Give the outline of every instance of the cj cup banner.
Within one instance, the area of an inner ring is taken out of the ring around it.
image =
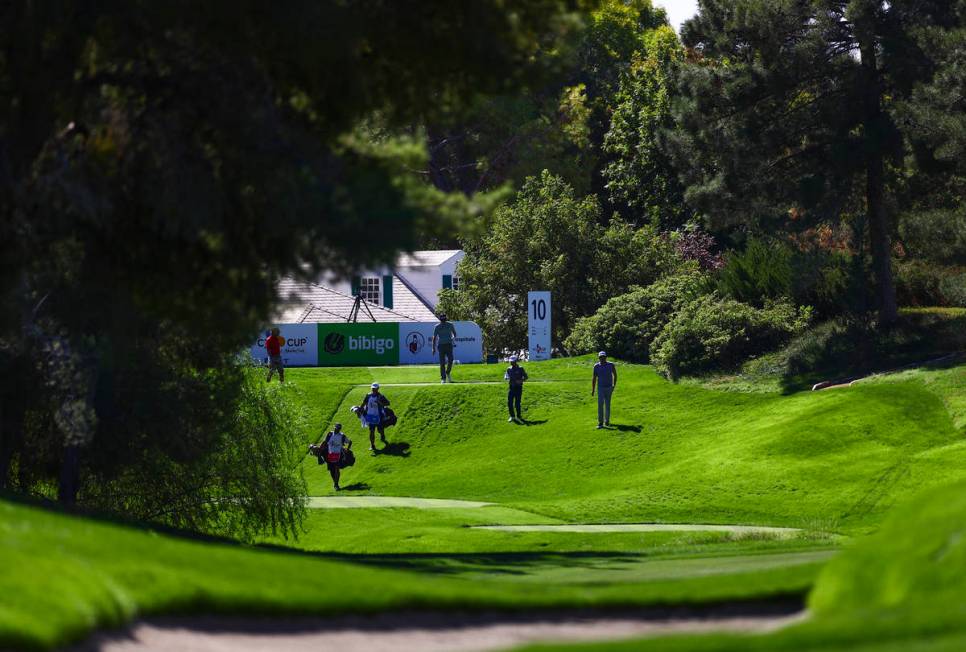
[[[318,353],[318,324],[277,324],[281,335],[285,340],[285,345],[281,347],[281,354],[284,366],[317,366],[319,362]],[[261,332],[251,348],[251,356],[256,362],[263,363],[267,362],[268,354],[265,348],[265,342],[271,328],[267,328]]]
[[[403,322],[398,324],[401,347],[399,357],[399,364],[428,364],[438,362],[438,354],[432,355],[432,339],[434,330],[439,322],[425,323],[407,323]],[[481,328],[474,322],[452,321],[456,334],[454,341],[454,360],[464,363],[479,363],[483,361],[483,350]]]
[[[422,364],[436,362],[439,357],[432,354],[432,334],[437,323],[407,322],[393,323],[346,323],[276,324],[287,344],[282,348],[283,363],[287,366],[389,366],[403,364]],[[473,322],[453,322],[457,334],[454,347],[454,359],[464,363],[482,363],[483,355],[481,329]],[[268,358],[265,341],[270,329],[263,330],[249,351],[255,363],[264,364]]]

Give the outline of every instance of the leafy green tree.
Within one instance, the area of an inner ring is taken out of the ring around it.
[[[154,468],[180,469],[188,458],[230,460],[222,430],[210,428],[214,414],[233,420],[244,397],[243,375],[234,371],[234,358],[271,313],[279,276],[311,274],[323,267],[346,273],[357,265],[391,260],[397,250],[415,246],[418,232],[438,225],[438,215],[460,213],[461,203],[425,185],[409,171],[428,156],[422,144],[359,139],[359,126],[377,114],[380,124],[393,129],[459,111],[482,93],[505,93],[525,82],[538,44],[549,47],[572,26],[577,2],[559,1],[404,4],[370,0],[356,2],[174,3],[108,1],[95,8],[84,2],[3,4],[0,12],[0,232],[7,244],[0,254],[0,363],[13,391],[0,399],[0,471],[18,474],[18,489],[29,492],[58,484],[62,502],[98,501],[98,482],[117,483],[136,471],[142,446],[158,455]],[[296,486],[280,478],[284,450],[277,449],[268,467],[279,491],[266,493],[278,509],[297,516]],[[239,498],[213,504],[263,515],[268,508]],[[231,464],[217,463],[209,487],[229,479]],[[173,472],[163,477],[188,489],[196,474]],[[218,376],[219,391],[204,391],[211,374]],[[251,438],[237,444],[242,447],[265,441]],[[292,523],[283,513],[272,523]]]
[[[645,38],[644,55],[636,54],[630,69],[623,78],[604,143],[607,160],[603,173],[610,202],[628,219],[641,223],[656,223],[668,228],[678,227],[693,219],[695,215],[684,200],[684,189],[667,154],[660,146],[659,140],[663,131],[673,126],[671,107],[674,64],[683,58],[683,50],[674,31],[669,26],[662,26],[648,33]]]
[[[889,169],[901,169],[905,150],[903,127],[894,114],[895,101],[908,97],[915,83],[930,76],[929,60],[914,38],[919,27],[952,19],[949,3],[929,0],[701,0],[699,14],[685,24],[681,36],[690,56],[680,69],[674,128],[669,148],[687,186],[686,201],[721,224],[750,224],[785,230],[839,218],[846,212],[860,213],[860,233],[867,233],[880,319],[884,325],[896,322],[897,310],[891,260],[895,216],[891,204]]]
[[[649,32],[659,28],[669,29],[664,11],[654,7],[651,0],[603,0],[590,13],[578,32],[562,48],[541,48],[535,60],[544,72],[542,83],[534,85],[527,92],[482,99],[460,120],[430,124],[428,136],[431,155],[427,175],[437,187],[472,194],[508,183],[518,186],[527,178],[547,169],[562,177],[579,193],[600,192],[603,188],[600,172],[604,136],[608,129],[622,79],[634,59],[644,56]]]
[[[548,290],[552,292],[553,344],[560,347],[578,318],[592,314],[609,298],[625,292],[631,284],[647,285],[680,262],[671,239],[663,238],[654,228],[636,229],[616,218],[605,228],[601,223],[601,209],[595,196],[578,198],[571,186],[545,170],[540,177],[528,179],[513,201],[497,211],[490,229],[479,241],[465,244],[467,254],[459,268],[461,290],[442,294],[441,308],[456,318],[476,320],[481,325],[489,348],[493,350],[526,348],[526,297],[529,290]]]

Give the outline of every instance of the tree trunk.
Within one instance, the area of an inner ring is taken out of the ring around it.
[[[72,506],[76,504],[76,499],[79,488],[80,472],[80,446],[73,444],[64,446],[64,454],[61,467],[58,495],[58,501],[65,505]]]
[[[865,100],[864,137],[866,148],[866,190],[867,214],[873,270],[875,281],[880,325],[887,326],[894,324],[898,319],[896,296],[891,264],[891,244],[889,222],[885,204],[885,180],[883,155],[884,119],[881,108],[881,90],[879,86],[875,40],[870,30],[869,35],[862,39],[860,49],[865,85]]]
[[[4,408],[3,401],[0,399],[0,489],[5,489],[9,486],[8,478],[9,468],[12,457],[12,449],[11,434],[5,419],[6,414]]]

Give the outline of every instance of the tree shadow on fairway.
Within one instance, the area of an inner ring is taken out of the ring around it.
[[[383,448],[377,450],[378,455],[387,455],[406,458],[410,456],[410,451],[411,445],[407,442],[391,442],[384,444]]]
[[[629,565],[640,563],[644,557],[621,552],[574,551],[557,553],[545,552],[444,553],[353,554],[349,553],[320,554],[333,559],[383,568],[402,569],[445,575],[481,574],[507,576],[526,576],[562,568],[578,568],[608,570],[618,570]]]
[[[341,487],[341,491],[363,491],[368,490],[371,488],[369,484],[364,482],[357,482],[352,484]]]

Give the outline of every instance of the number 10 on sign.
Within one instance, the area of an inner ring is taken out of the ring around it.
[[[550,359],[551,335],[551,293],[547,291],[530,291],[528,295],[528,323],[529,361]]]

